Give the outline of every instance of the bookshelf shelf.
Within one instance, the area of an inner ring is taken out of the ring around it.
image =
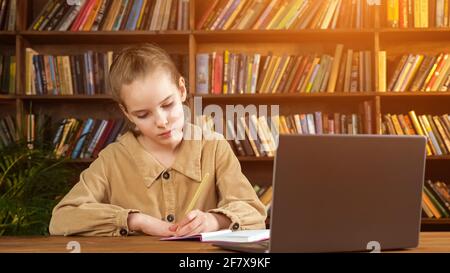
[[[383,98],[396,97],[444,97],[449,97],[450,99],[450,92],[394,92],[386,92],[384,93],[378,92],[375,94]]]
[[[90,101],[88,100],[97,101],[111,101],[114,99],[109,95],[91,95],[93,96],[85,95],[18,95],[17,98],[27,101],[36,100],[36,101],[40,101],[55,100],[60,101],[67,100],[65,101],[75,100],[79,100]]]
[[[301,93],[289,94],[285,93],[261,94],[217,94],[219,95],[211,94],[190,94],[191,98],[195,96],[208,100],[232,100],[239,99],[249,100],[284,99],[318,99],[316,98],[325,99],[350,99],[354,98],[369,99],[379,96],[384,99],[408,97],[412,98],[419,97],[434,98],[432,97],[445,98],[450,98],[450,92],[430,92],[426,93],[422,92],[412,93],[398,93],[366,92],[356,93]],[[0,99],[6,99],[17,98],[25,100],[113,100],[112,96],[108,95],[20,95],[16,96],[10,95],[0,95]]]
[[[258,94],[260,93],[254,94],[222,94],[218,95],[210,94],[196,95],[206,99],[247,99],[245,98],[252,99],[275,99],[282,98],[291,99],[298,98],[302,99],[315,98],[373,98],[374,94],[367,92],[363,92],[359,93],[296,93],[290,94],[286,93]]]
[[[255,103],[262,103],[264,104],[290,102],[288,103],[316,102],[327,102],[332,103],[342,101],[349,102],[355,102],[374,99],[374,96],[368,93],[356,93],[352,94],[348,93],[337,93],[333,94],[321,93],[304,94],[300,93],[293,94],[281,93],[276,93],[272,94],[228,94],[214,95],[210,94],[204,95],[195,95],[200,97],[207,103],[237,103],[235,104],[244,103],[250,104]]]
[[[450,29],[438,28],[433,28],[431,29],[382,29],[378,31],[381,40],[385,40],[390,42],[393,41],[413,41],[436,40],[434,41],[441,40],[450,40]]]
[[[216,30],[212,31],[208,30],[194,30],[193,34],[197,41],[201,43],[235,42],[238,43],[247,42],[280,42],[289,43],[316,40],[327,41],[341,39],[341,40],[360,39],[368,39],[374,36],[375,31],[374,29],[362,30],[346,29],[332,30],[325,30],[307,29],[298,31],[292,30]]]
[[[195,96],[209,101],[216,100],[256,100],[279,99],[297,99],[301,100],[316,99],[371,99],[377,96],[383,99],[408,97],[411,98],[420,98],[424,97],[429,98],[450,98],[450,92],[428,92],[404,93],[362,92],[356,93],[298,93],[290,94],[286,93],[260,94],[217,94],[219,95],[211,94],[190,94],[191,98]],[[25,100],[113,100],[112,96],[108,95],[20,95],[16,96],[10,95],[1,95],[0,99],[13,99],[17,98]]]
[[[449,34],[450,32],[450,28],[382,28],[375,30],[381,33],[380,34],[392,33],[396,34],[401,33],[416,33],[420,35],[424,33],[445,33]]]
[[[0,93],[0,102],[3,102],[1,101],[5,102],[12,101],[16,100],[17,96],[13,95],[1,95]]]
[[[441,156],[427,156],[427,160],[434,160],[432,161],[439,160],[450,160],[450,155],[445,155]]]
[[[50,31],[23,31],[18,33],[21,35],[32,44],[48,44],[49,42],[52,44],[63,44],[74,43],[78,44],[83,43],[106,44],[123,44],[148,42],[163,43],[188,43],[190,32],[188,31],[98,31],[90,32],[86,31],[72,32]]]
[[[0,43],[5,44],[14,44],[16,39],[16,32],[8,31],[0,31]]]
[[[450,226],[450,219],[448,218],[434,219],[433,217],[432,219],[428,218],[423,218],[421,221],[422,225],[437,226]]]
[[[16,32],[14,31],[0,31],[0,36],[10,36],[14,37],[16,34]]]

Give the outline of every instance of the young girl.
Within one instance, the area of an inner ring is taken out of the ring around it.
[[[220,135],[211,140],[186,138],[186,133],[201,129],[185,121],[182,103],[186,100],[187,93],[184,80],[165,51],[157,47],[147,44],[123,50],[115,60],[110,71],[110,81],[113,94],[124,114],[135,128],[104,149],[90,167],[81,173],[79,181],[54,209],[50,225],[50,234],[55,235],[121,236],[136,232],[157,236],[184,236],[230,228],[234,230],[243,229],[265,229],[266,212],[249,182],[241,171],[240,165],[227,141]],[[201,183],[205,183],[193,210],[184,214]]]

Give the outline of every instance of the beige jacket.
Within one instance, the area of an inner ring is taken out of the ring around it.
[[[221,213],[230,218],[231,222],[230,229],[258,229],[265,228],[266,213],[263,205],[259,200],[247,178],[243,175],[239,162],[228,143],[222,135],[216,134],[214,140],[182,140],[178,155],[172,167],[167,169],[143,148],[132,133],[126,133],[115,143],[111,144],[103,150],[89,168],[82,172],[79,181],[54,209],[50,225],[50,235],[122,236],[128,235],[127,218],[129,213],[138,211],[169,222],[177,222],[181,219],[196,190],[205,174],[209,173],[206,185],[194,208],[209,212]],[[187,128],[199,129],[188,123]]]

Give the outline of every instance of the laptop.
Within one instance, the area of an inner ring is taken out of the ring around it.
[[[230,250],[249,252],[343,252],[414,248],[418,246],[421,218],[421,197],[423,185],[426,155],[426,138],[422,136],[354,135],[281,135],[274,163],[273,188],[274,193],[271,211],[270,241],[254,243],[218,243],[214,245]]]

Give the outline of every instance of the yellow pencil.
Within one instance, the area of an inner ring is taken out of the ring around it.
[[[206,173],[197,189],[197,190],[191,201],[186,209],[184,214],[186,215],[192,210],[198,199],[202,191],[204,190],[206,182],[209,176],[209,173]]]
[[[200,195],[204,190],[206,182],[209,176],[209,173],[206,173],[196,191],[191,201],[186,209],[184,213],[184,217],[192,210],[196,203]],[[176,233],[180,228],[180,226],[177,226]]]

